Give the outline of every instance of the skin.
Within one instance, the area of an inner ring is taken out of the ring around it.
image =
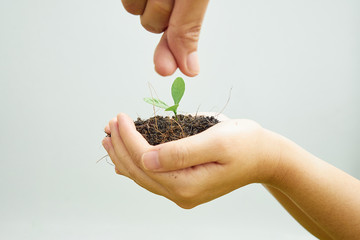
[[[104,139],[103,144],[114,164],[116,173],[132,178],[136,183],[154,193],[167,197],[181,207],[190,208],[209,201],[248,184],[261,183],[284,207],[307,230],[320,239],[357,239],[360,233],[360,181],[312,155],[284,137],[267,130],[250,120],[230,120],[224,118],[222,123],[198,135],[158,146],[150,146],[135,129],[132,120],[124,114],[120,114],[110,122],[105,131],[112,136]],[[162,76],[172,75],[178,67],[185,75],[192,77],[200,72],[197,50],[202,22],[207,8],[208,0],[122,0],[125,9],[130,13],[140,16],[141,23],[147,31],[163,34],[154,54],[155,70]]]
[[[197,51],[200,32],[202,24],[209,0],[122,0],[124,8],[130,13],[136,15],[140,15],[141,25],[147,30],[154,33],[162,33],[161,39],[155,50],[154,57],[154,61],[155,69],[160,75],[165,76],[172,75],[178,67],[185,75],[192,77],[198,75],[200,70]]]
[[[255,122],[250,120],[232,120],[223,118],[222,122],[197,135],[156,146],[149,145],[143,137],[136,131],[133,121],[125,114],[119,114],[116,118],[112,119],[105,128],[105,132],[112,135],[103,139],[103,145],[116,167],[116,173],[128,177],[141,186],[156,194],[164,196],[183,208],[189,209],[214,199],[251,183],[261,183],[284,207],[295,219],[311,233],[321,239],[357,239],[360,234],[360,181],[309,153],[291,141],[275,133],[265,129]]]

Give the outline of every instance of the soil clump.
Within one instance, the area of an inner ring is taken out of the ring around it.
[[[157,116],[144,120],[139,118],[134,122],[136,127],[137,131],[141,133],[143,137],[147,140],[149,144],[153,145],[157,145],[163,143],[176,140],[190,136],[200,133],[220,122],[213,116],[203,116],[181,115],[177,115],[177,121],[174,116],[170,118],[170,117]]]

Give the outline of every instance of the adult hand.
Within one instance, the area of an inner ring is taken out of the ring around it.
[[[197,51],[198,44],[201,26],[209,0],[122,0],[123,6],[128,12],[136,15],[140,15],[141,23],[146,30],[155,33],[164,33],[154,53],[154,59],[155,69],[160,75],[165,76],[172,75],[178,67],[185,75],[192,77],[196,75],[200,72]]]
[[[157,194],[167,197],[183,208],[191,208],[216,198],[245,185],[252,183],[262,183],[296,220],[310,232],[320,239],[357,239],[360,233],[359,227],[360,223],[360,181],[309,153],[288,139],[264,129],[254,122],[247,120],[226,120],[197,135],[175,141],[154,146],[149,145],[143,137],[136,131],[133,121],[124,114],[119,114],[116,119],[111,120],[105,131],[112,136],[104,138],[103,142],[104,146],[116,167],[116,172],[132,179],[141,186]]]
[[[181,207],[186,208],[191,208],[216,198],[245,185],[256,182],[268,182],[272,176],[276,160],[270,156],[276,156],[274,147],[269,145],[270,134],[255,122],[248,120],[227,120],[220,123],[199,134],[183,139],[154,146],[149,145],[145,139],[136,130],[133,122],[126,114],[119,114],[115,119],[111,120],[105,130],[111,137],[104,138],[103,144],[115,166],[117,173],[133,179],[136,183],[154,193],[164,196],[173,201]]]

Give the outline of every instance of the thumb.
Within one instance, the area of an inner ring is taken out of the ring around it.
[[[209,0],[176,0],[169,22],[169,25],[167,31],[168,45],[175,59],[180,70],[187,76],[196,76],[200,71],[198,59],[197,50],[201,27],[206,10]]]
[[[201,134],[162,144],[157,146],[153,149],[143,154],[141,159],[143,167],[147,170],[161,172],[179,170],[211,162],[219,162],[221,159],[221,151],[219,151],[216,139],[212,138],[211,134],[206,134],[206,131]]]

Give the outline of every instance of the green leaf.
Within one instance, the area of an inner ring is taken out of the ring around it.
[[[158,99],[152,98],[144,98],[144,101],[154,106],[165,109],[169,108],[169,106],[164,102]]]
[[[184,94],[185,90],[185,84],[184,80],[180,77],[179,77],[175,79],[172,85],[171,91],[173,100],[175,105],[174,106],[179,104],[180,101]]]
[[[174,105],[165,109],[165,111],[173,111],[175,114],[176,116],[177,109],[179,105],[177,104]]]

